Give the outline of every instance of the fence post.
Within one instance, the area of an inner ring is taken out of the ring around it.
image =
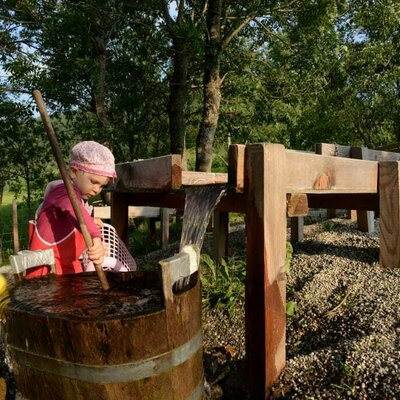
[[[13,248],[14,254],[17,254],[20,249],[19,239],[18,222],[18,217],[17,202],[15,198],[13,198],[12,203],[12,212],[13,232]],[[28,240],[29,242],[29,237]]]

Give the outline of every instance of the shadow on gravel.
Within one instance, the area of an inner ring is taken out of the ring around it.
[[[335,245],[323,243],[315,240],[304,240],[295,246],[295,254],[317,255],[321,256],[325,255],[348,258],[348,259],[371,264],[379,261],[379,247],[365,247],[353,245]]]

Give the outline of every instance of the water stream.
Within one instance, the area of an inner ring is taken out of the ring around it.
[[[190,244],[195,244],[200,250],[203,244],[204,238],[211,214],[218,203],[226,191],[226,186],[214,185],[212,186],[190,187],[186,189],[186,198],[184,210],[182,231],[180,245],[180,250],[184,246]]]
[[[201,250],[205,235],[211,214],[222,197],[226,192],[226,186],[216,185],[211,186],[190,187],[186,189],[186,196],[180,245],[180,251],[186,245],[194,244]],[[188,285],[191,277],[188,277],[176,282],[175,289],[179,290]]]

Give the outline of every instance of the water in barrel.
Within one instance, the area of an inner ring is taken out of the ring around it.
[[[19,311],[75,320],[87,320],[96,319],[100,320],[130,317],[160,310],[163,306],[162,295],[158,273],[139,273],[130,273],[108,274],[108,279],[112,289],[108,291],[100,291],[98,278],[95,273],[87,273],[59,276],[49,275],[25,281],[23,285],[17,285],[13,291],[12,307]]]

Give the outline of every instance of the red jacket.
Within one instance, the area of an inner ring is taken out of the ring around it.
[[[81,232],[65,187],[63,183],[51,183],[49,188],[46,192],[44,200],[38,210],[35,222],[30,220],[29,229],[29,246],[30,250],[38,250],[42,249],[53,248],[56,261],[56,275],[71,274],[82,272],[82,266],[79,258],[86,247],[85,241]],[[79,190],[74,186],[75,191],[77,198],[81,205],[81,210],[90,234],[93,238],[102,236],[85,206]],[[46,266],[39,267],[30,269],[27,273],[26,278],[31,278],[48,274],[50,269]]]

